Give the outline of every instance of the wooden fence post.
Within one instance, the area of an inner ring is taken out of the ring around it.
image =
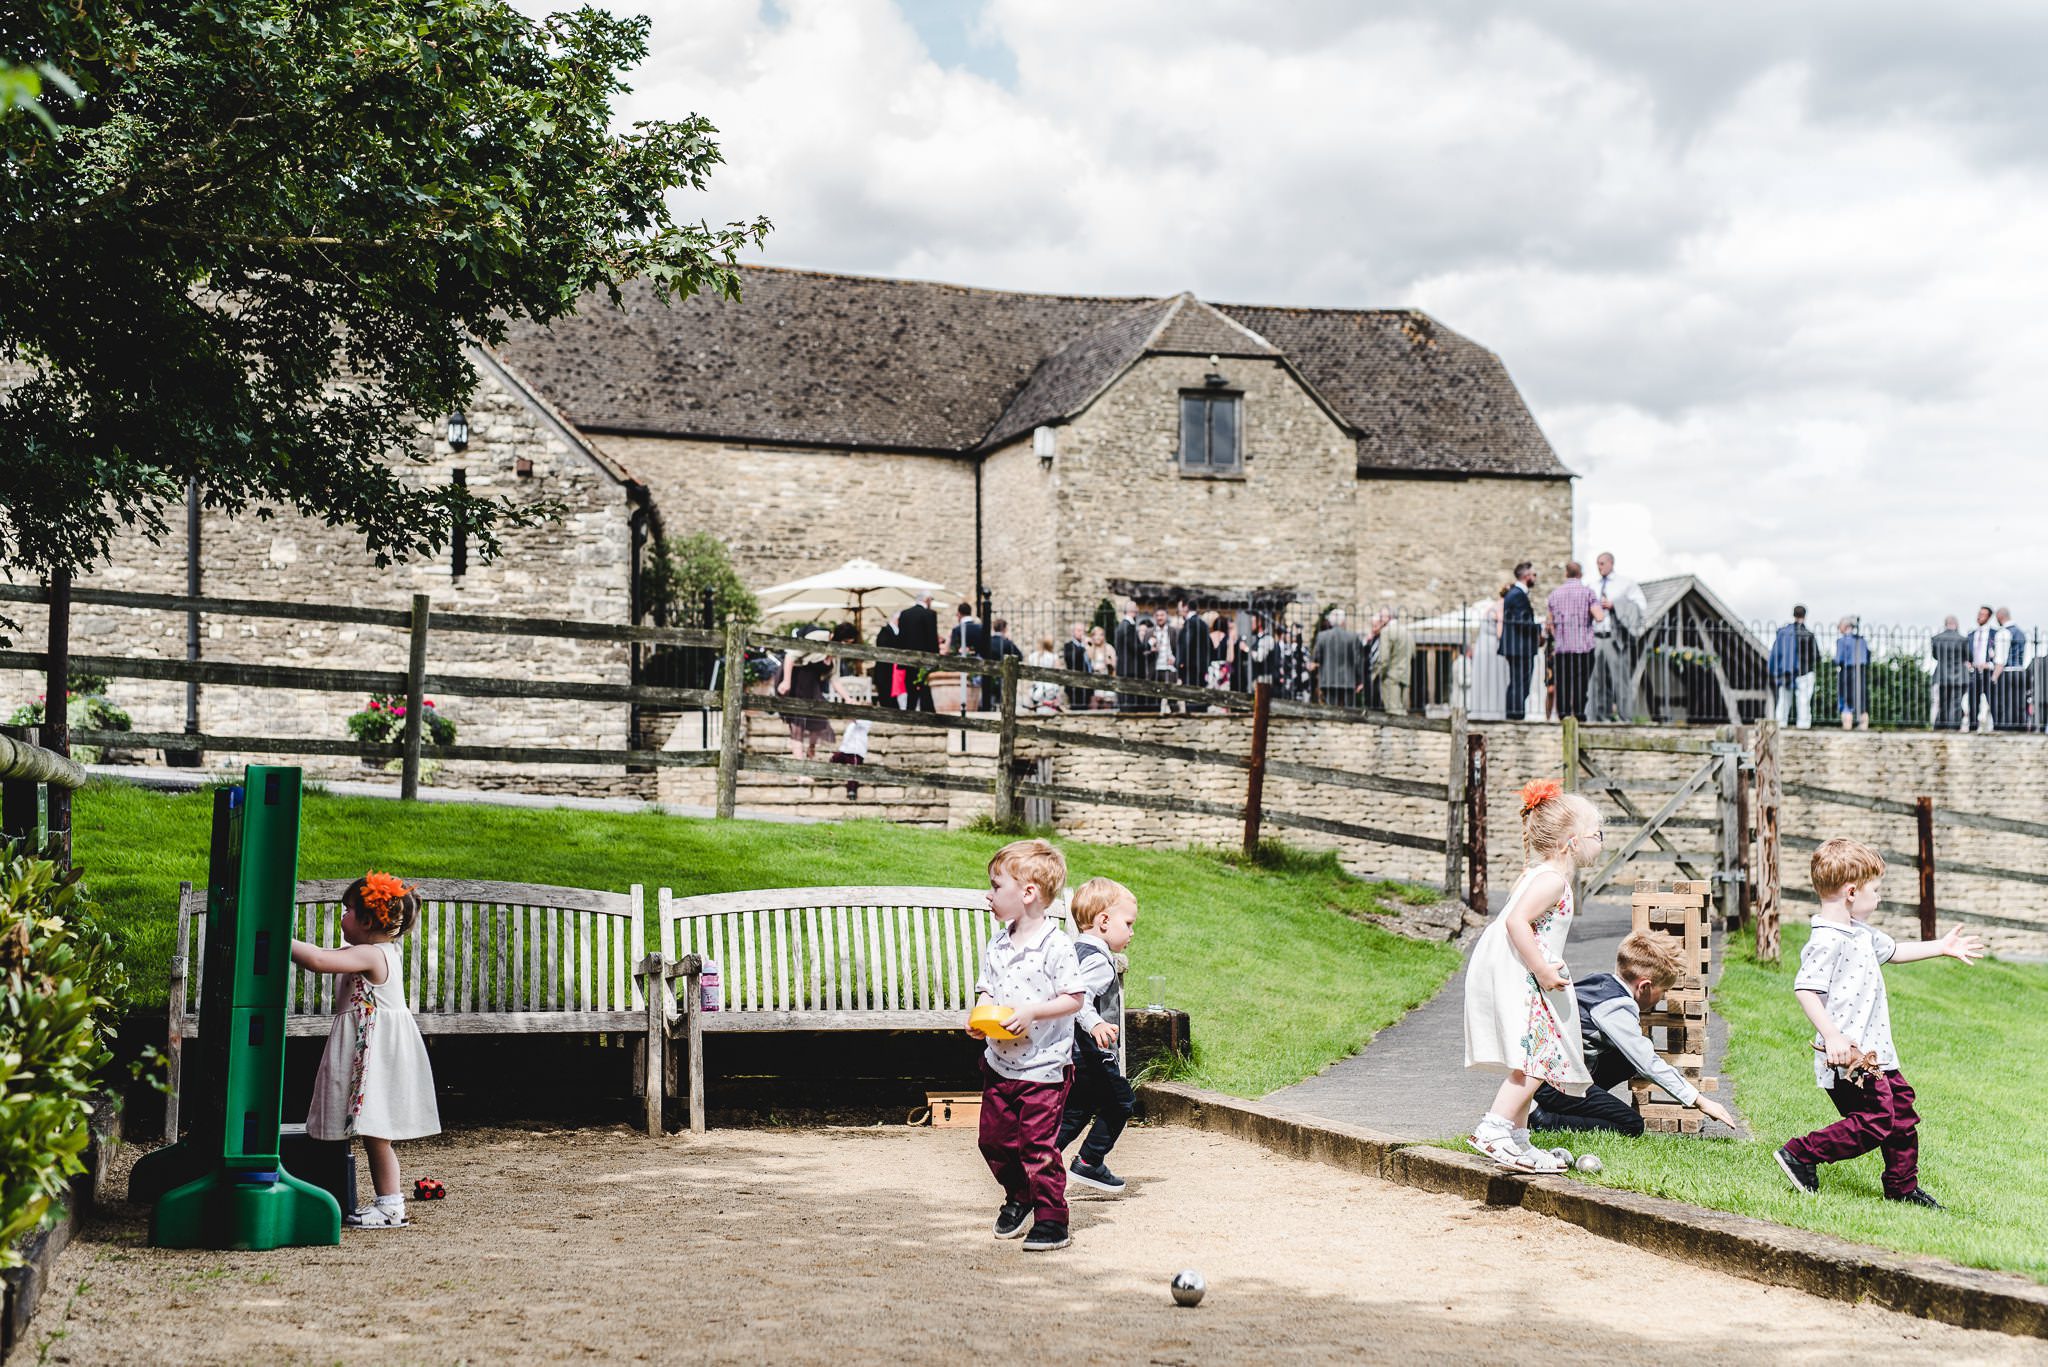
[[[1464,794],[1466,805],[1465,833],[1468,847],[1466,860],[1467,906],[1484,915],[1488,909],[1488,858],[1486,824],[1487,784],[1487,762],[1486,737],[1482,732],[1467,736],[1467,770]]]
[[[1755,892],[1756,955],[1761,962],[1778,962],[1780,958],[1780,917],[1781,885],[1779,825],[1782,801],[1778,762],[1780,731],[1773,720],[1767,719],[1758,725],[1755,769],[1758,883]]]
[[[1757,888],[1759,883],[1753,822],[1754,806],[1751,793],[1755,780],[1755,729],[1740,726],[1737,734],[1751,762],[1749,768],[1738,772],[1736,788],[1736,828],[1739,844],[1737,866],[1742,876],[1737,889],[1738,920],[1744,928],[1753,928]]]
[[[1937,922],[1935,896],[1935,856],[1933,822],[1934,804],[1932,797],[1923,795],[1915,798],[1919,884],[1919,918],[1921,938],[1931,940],[1937,937]]]
[[[1253,694],[1252,732],[1246,793],[1243,853],[1246,860],[1255,860],[1257,856],[1262,816],[1263,788],[1266,767],[1273,686],[1270,681],[1262,680],[1255,684]]]
[[[998,827],[1008,830],[1018,823],[1015,765],[1017,726],[1018,660],[1016,656],[1004,655],[999,664],[1000,686],[1002,691],[994,784],[994,817]]]
[[[1718,866],[1715,876],[1718,911],[1724,927],[1737,925],[1739,918],[1740,875],[1743,863],[1739,848],[1741,836],[1737,796],[1740,755],[1737,726],[1725,724],[1716,729],[1717,740],[1723,748],[1719,754],[1719,790],[1718,811],[1720,836]]]
[[[1579,749],[1578,722],[1576,718],[1567,716],[1561,719],[1562,785],[1564,792],[1577,792],[1579,787]]]
[[[1460,888],[1460,865],[1463,849],[1460,837],[1465,793],[1467,718],[1463,707],[1454,707],[1451,712],[1447,772],[1444,893],[1447,898],[1456,898]]]
[[[424,730],[424,678],[426,663],[428,626],[430,613],[430,594],[416,593],[412,598],[406,692],[406,714],[403,757],[401,763],[401,800],[417,801],[418,793],[422,737]]]
[[[70,635],[71,577],[69,570],[56,570],[51,573],[47,642],[48,653],[42,745],[67,759],[70,755],[68,715],[70,674]],[[46,843],[59,868],[69,869],[71,862],[71,791],[60,784],[48,785],[44,802]]]
[[[717,790],[717,817],[730,820],[735,814],[738,772],[741,766],[744,725],[743,711],[746,627],[735,619],[728,618],[725,629],[722,687],[722,718]]]

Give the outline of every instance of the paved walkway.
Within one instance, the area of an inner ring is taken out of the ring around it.
[[[1404,1138],[1435,1139],[1465,1134],[1490,1103],[1500,1081],[1496,1075],[1463,1070],[1463,1004],[1466,967],[1462,966],[1435,997],[1374,1037],[1363,1051],[1302,1082],[1269,1094],[1269,1102],[1330,1120],[1360,1125]],[[1627,899],[1593,899],[1571,928],[1566,956],[1575,978],[1613,971],[1615,949],[1631,927]],[[1710,1015],[1707,1073],[1718,1074],[1726,1042],[1726,1027],[1718,1016]],[[1730,1132],[1709,1122],[1707,1132],[1725,1134]]]

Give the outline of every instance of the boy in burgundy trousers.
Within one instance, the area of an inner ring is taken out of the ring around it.
[[[990,940],[975,989],[977,1005],[1000,1004],[1010,1012],[1002,1024],[1015,1038],[1003,1040],[968,1027],[969,1034],[988,1043],[981,1066],[984,1083],[978,1146],[1006,1195],[993,1229],[998,1239],[1025,1235],[1026,1216],[1036,1215],[1024,1244],[1026,1251],[1050,1251],[1070,1245],[1063,1160],[1056,1141],[1072,1077],[1073,1028],[1069,1018],[1081,1008],[1085,986],[1073,942],[1046,914],[1067,880],[1062,854],[1042,839],[1005,845],[990,862],[989,909],[1004,925]]]
[[[1774,1156],[1794,1188],[1810,1195],[1819,1191],[1818,1164],[1844,1161],[1881,1148],[1884,1158],[1882,1185],[1885,1198],[1940,1210],[1941,1204],[1919,1186],[1916,1097],[1901,1069],[1892,1038],[1882,965],[1952,956],[1967,965],[1983,953],[1982,941],[1956,927],[1941,939],[1899,943],[1867,923],[1878,904],[1885,863],[1878,851],[1860,841],[1840,838],[1823,841],[1811,858],[1811,885],[1821,903],[1793,985],[1796,997],[1815,1028],[1815,1076],[1842,1119],[1783,1145]]]

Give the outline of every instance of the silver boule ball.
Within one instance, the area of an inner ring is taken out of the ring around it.
[[[1567,1148],[1559,1146],[1549,1150],[1550,1155],[1568,1167],[1573,1163],[1574,1157],[1571,1151]]]
[[[1206,1291],[1206,1284],[1201,1274],[1192,1268],[1176,1273],[1169,1285],[1174,1302],[1183,1307],[1193,1307],[1199,1304]]]
[[[1589,1153],[1579,1156],[1575,1163],[1578,1171],[1589,1173],[1600,1173],[1604,1167],[1602,1161],[1596,1154]]]

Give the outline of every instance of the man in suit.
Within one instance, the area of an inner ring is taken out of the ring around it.
[[[999,665],[1004,656],[1013,656],[1022,659],[1022,650],[1007,636],[1007,620],[998,616],[990,622],[986,639],[986,658]],[[1001,707],[1003,696],[1000,673],[985,676],[983,710],[996,710]]]
[[[1070,624],[1070,637],[1062,646],[1062,667],[1070,672],[1086,674],[1090,672],[1087,644],[1087,627],[1083,622],[1075,621]],[[1068,686],[1065,691],[1069,711],[1085,711],[1091,705],[1091,688]]]
[[[1412,634],[1391,610],[1383,609],[1374,618],[1374,648],[1371,658],[1371,675],[1378,688],[1383,710],[1399,715],[1409,712],[1409,693],[1415,649]]]
[[[1328,615],[1328,626],[1315,637],[1308,666],[1315,681],[1319,701],[1327,705],[1355,708],[1359,706],[1359,691],[1365,679],[1365,649],[1359,637],[1345,626],[1346,614],[1342,609],[1332,609]]]
[[[1502,632],[1497,652],[1509,665],[1505,702],[1505,715],[1508,720],[1524,720],[1539,632],[1529,592],[1536,580],[1532,562],[1522,562],[1515,567],[1512,583],[1503,603]]]
[[[2005,644],[2002,632],[1993,621],[1993,609],[1987,604],[1978,609],[1976,625],[1969,637],[1967,664],[1968,671],[1967,712],[1962,729],[1982,731],[1992,729],[1984,715],[1996,694],[1997,682],[2004,669]]]
[[[2006,639],[2006,650],[1994,697],[1994,714],[1997,728],[2001,730],[2026,730],[2026,672],[2027,638],[2025,630],[2013,623],[2010,609],[2002,606],[1997,609],[1995,618]]]
[[[948,637],[947,648],[943,653],[958,655],[965,654],[987,658],[987,630],[984,624],[976,618],[971,604],[962,601],[956,608],[957,620]]]
[[[1182,681],[1193,687],[1206,687],[1208,668],[1215,653],[1209,634],[1209,625],[1200,612],[1192,610],[1184,601],[1180,605],[1177,623],[1176,656],[1180,666]]]
[[[1792,610],[1792,621],[1779,628],[1766,664],[1774,691],[1774,717],[1780,728],[1792,723],[1795,698],[1797,705],[1797,725],[1799,729],[1810,729],[1818,660],[1818,643],[1805,622],[1807,611],[1804,605],[1795,605]]]
[[[1961,730],[1963,700],[1970,674],[1968,666],[1969,640],[1959,630],[1958,619],[1952,615],[1944,618],[1944,629],[1930,639],[1930,652],[1934,660],[1934,683],[1936,691],[1934,728],[1944,730]]]
[[[937,655],[940,645],[936,613],[932,606],[932,594],[921,593],[915,603],[898,614],[897,643],[901,649]],[[928,676],[928,669],[923,667],[906,667],[909,676],[903,703],[905,710],[936,711]]]
[[[1126,599],[1123,605],[1123,612],[1111,634],[1117,677],[1145,679],[1150,674],[1150,660],[1138,616],[1138,606],[1134,600]],[[1132,712],[1142,710],[1146,700],[1138,694],[1118,692],[1117,703],[1119,712]]]

